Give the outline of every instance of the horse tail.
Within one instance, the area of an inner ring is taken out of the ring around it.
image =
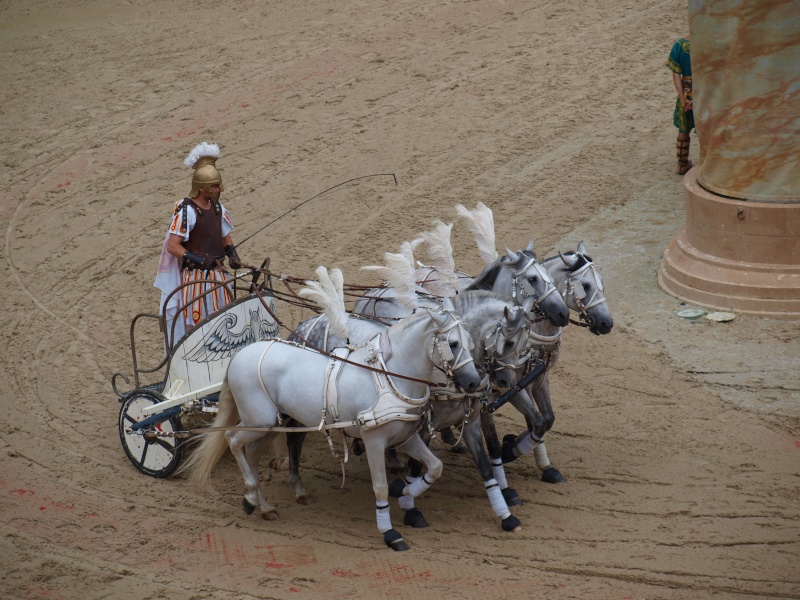
[[[180,473],[187,473],[190,481],[204,488],[210,487],[210,479],[212,470],[228,449],[228,443],[224,431],[210,431],[199,434],[201,441],[178,471]],[[218,412],[210,427],[231,427],[236,425],[239,420],[238,410],[228,383],[227,372],[220,391],[218,403]]]

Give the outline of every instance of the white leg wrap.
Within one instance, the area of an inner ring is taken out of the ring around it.
[[[544,441],[535,437],[533,432],[531,432],[530,435],[524,436],[521,442],[517,442],[516,448],[520,455],[527,455]]]
[[[499,485],[495,479],[490,480],[485,482],[486,489],[492,508],[497,516],[504,520],[511,515],[506,502],[502,495]]]
[[[492,469],[494,477],[498,484],[501,490],[508,488],[508,482],[507,482],[502,461],[502,458],[492,459]]]
[[[399,505],[401,509],[405,510],[409,510],[415,508],[414,501],[414,497],[409,495],[404,495],[399,498]],[[406,476],[405,481],[407,487],[414,483],[415,480],[418,479],[410,476]]]
[[[388,505],[383,508],[376,506],[376,513],[377,523],[378,529],[380,533],[385,533],[392,529],[390,514],[390,509]]]
[[[537,467],[543,470],[550,467],[550,463],[545,446],[542,442],[534,448],[534,455]]]
[[[417,478],[410,484],[405,487],[404,491],[404,495],[408,495],[414,498],[418,496],[428,489],[432,484],[433,482],[428,483],[427,478],[427,474],[425,474],[421,477]]]

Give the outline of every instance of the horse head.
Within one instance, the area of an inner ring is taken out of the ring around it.
[[[475,392],[480,385],[482,379],[477,369],[470,351],[474,346],[473,341],[460,319],[455,315],[453,305],[449,298],[445,298],[441,309],[426,309],[434,325],[432,344],[427,345],[428,354],[432,362],[453,379],[457,387],[469,393]]]
[[[489,331],[485,338],[485,360],[495,385],[500,388],[509,388],[516,383],[518,370],[526,365],[528,358],[530,321],[526,316],[526,311],[520,307],[508,308],[504,308],[504,315],[495,328]]]
[[[586,321],[590,331],[597,335],[604,335],[609,333],[613,327],[613,319],[604,294],[604,286],[602,278],[596,266],[588,255],[583,240],[578,244],[577,251],[564,254],[558,253],[565,267],[564,271],[566,275],[563,281],[563,289],[560,290],[569,308],[579,313],[582,320]]]
[[[526,250],[515,253],[508,250],[508,257],[514,260],[512,275],[512,295],[520,305],[525,306],[528,299],[532,299],[531,305],[534,313],[543,314],[555,327],[565,327],[569,321],[569,309],[564,300],[558,293],[554,282],[550,274],[538,260],[533,252],[531,242]]]

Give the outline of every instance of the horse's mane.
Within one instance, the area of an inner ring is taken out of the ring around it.
[[[503,256],[493,262],[485,268],[465,290],[491,290],[494,286],[501,270],[507,268],[513,268],[521,265],[526,258],[535,258],[534,253],[527,251],[521,251],[517,253],[520,257],[516,262],[509,256]]]
[[[572,251],[563,252],[564,255],[575,256],[579,258],[571,268],[566,265],[560,267],[560,270],[565,271],[574,272],[587,264],[593,262],[592,258],[585,254]],[[550,257],[544,260],[544,263],[548,263],[552,261],[561,258],[557,254],[556,256]]]
[[[509,303],[509,298],[495,292],[487,290],[469,290],[469,293],[462,292],[450,298],[457,312],[459,312],[466,304],[471,303],[489,298],[499,300],[505,303]]]

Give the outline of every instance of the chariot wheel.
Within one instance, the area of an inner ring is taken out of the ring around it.
[[[141,432],[131,431],[132,425],[146,418],[142,411],[146,407],[164,400],[158,395],[146,390],[137,390],[127,397],[120,410],[118,426],[121,443],[128,458],[139,471],[146,475],[157,478],[167,477],[176,469],[183,456],[183,447],[175,437],[146,436]],[[179,416],[175,415],[146,429],[167,433],[182,430]]]

